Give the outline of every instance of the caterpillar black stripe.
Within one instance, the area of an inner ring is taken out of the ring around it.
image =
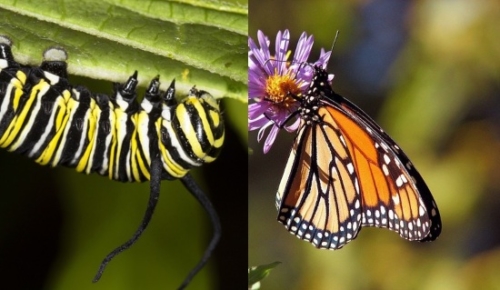
[[[138,238],[149,223],[158,199],[161,179],[180,179],[187,188],[200,202],[209,213],[214,227],[214,236],[202,259],[186,278],[181,286],[185,287],[196,273],[204,266],[220,237],[220,225],[217,215],[209,201],[188,173],[190,169],[215,160],[221,149],[224,139],[224,125],[218,103],[209,93],[192,88],[188,96],[178,103],[175,98],[175,79],[165,93],[160,90],[159,76],[152,80],[140,105],[136,100],[137,71],[124,84],[115,84],[113,95],[94,94],[82,86],[72,86],[67,79],[66,52],[59,48],[48,49],[44,54],[44,60],[39,67],[21,65],[14,60],[11,50],[11,41],[6,36],[0,36],[0,147],[25,155],[43,165],[71,167],[88,174],[94,172],[118,181],[150,181],[151,187],[149,203],[142,223],[131,239],[108,255],[103,262],[93,282],[99,279],[107,263],[117,254],[131,246]]]

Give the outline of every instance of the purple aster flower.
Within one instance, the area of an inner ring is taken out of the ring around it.
[[[307,61],[314,42],[313,35],[309,36],[304,32],[299,39],[292,60],[288,59],[292,53],[288,49],[290,38],[289,30],[279,31],[276,37],[275,51],[273,56],[270,51],[270,41],[262,31],[258,31],[258,45],[249,37],[249,99],[250,103],[248,117],[250,131],[259,129],[258,138],[259,143],[266,134],[268,128],[271,128],[265,140],[263,150],[266,154],[270,149],[280,129],[283,128],[289,132],[296,132],[301,120],[297,118],[291,124],[287,126],[290,117],[298,108],[301,103],[292,96],[299,96],[308,88],[313,76],[313,68],[309,65],[304,65]],[[331,52],[321,49],[320,58],[312,64],[326,68]],[[330,80],[334,78],[332,74]]]

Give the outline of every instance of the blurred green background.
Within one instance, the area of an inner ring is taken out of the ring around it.
[[[204,210],[178,181],[162,181],[160,202],[149,226],[137,243],[111,261],[99,282],[95,284],[91,282],[102,260],[108,253],[131,237],[140,223],[148,202],[149,183],[138,184],[114,182],[94,174],[86,176],[71,169],[42,167],[25,157],[0,150],[0,176],[1,180],[0,231],[0,289],[176,289],[201,257],[212,236],[212,227]],[[223,98],[221,104],[226,126],[226,140],[221,154],[216,161],[192,172],[195,179],[210,198],[219,215],[222,225],[222,238],[207,266],[193,280],[187,289],[233,289],[246,281],[247,237],[247,171],[240,168],[247,163],[246,103],[233,99]],[[57,43],[64,48],[64,43],[49,37],[61,38],[59,24],[40,21],[40,38],[24,39],[33,31],[27,31],[23,36],[9,35],[14,41],[14,56],[19,55],[19,48],[28,46],[29,42]],[[87,86],[94,92],[112,94],[112,82],[99,81],[71,75],[70,82]],[[239,37],[240,48],[241,62],[246,72],[246,29]],[[142,52],[124,44],[125,59],[133,59]],[[38,56],[32,65],[40,64],[45,46],[40,44],[31,48]],[[70,54],[70,66],[77,66],[80,59],[96,56]],[[25,29],[23,25],[6,24],[0,20],[0,30]],[[81,40],[90,47],[106,41],[92,35],[91,41]],[[188,79],[177,78],[177,84],[191,87],[198,83],[190,83]],[[110,1],[127,11],[124,1]],[[63,13],[76,13],[73,6],[66,6]],[[139,76],[143,81],[148,72],[139,71]],[[0,7],[4,4],[10,7],[12,1],[0,1]],[[164,67],[164,61],[148,65]],[[162,81],[166,83],[171,80],[163,75]],[[109,22],[117,15],[109,13]],[[138,93],[141,97],[145,89],[141,87]],[[232,175],[231,182],[227,182],[228,174]],[[61,7],[70,1],[60,1]],[[163,1],[171,8],[176,5]],[[245,7],[244,1],[240,1],[241,9]],[[202,85],[198,84],[198,89],[207,89]],[[127,63],[120,63],[120,67],[126,67]],[[162,5],[157,0],[154,5]],[[83,15],[85,11],[76,11]],[[105,14],[110,11],[98,11]]]
[[[428,184],[441,212],[443,232],[437,241],[430,243],[407,242],[392,231],[364,227],[357,239],[339,251],[318,250],[288,233],[276,220],[275,196],[294,136],[283,131],[267,156],[262,154],[262,144],[256,143],[256,132],[250,134],[250,147],[254,151],[249,157],[249,266],[282,261],[261,284],[263,289],[500,289],[500,284],[500,179],[498,167],[500,155],[500,1],[443,0],[411,1],[389,0],[357,1],[274,1],[252,0],[250,4],[249,35],[256,40],[258,28],[269,36],[273,46],[277,30],[290,29],[293,45],[304,30],[316,38],[313,51],[318,55],[320,48],[331,48],[336,31],[340,32],[328,69],[334,74],[333,87],[340,94],[357,104],[377,121],[406,152]],[[309,59],[315,62],[317,55]]]

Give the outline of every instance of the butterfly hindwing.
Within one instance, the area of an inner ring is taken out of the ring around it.
[[[373,147],[377,152],[377,158],[372,160],[372,166],[369,172],[358,170],[360,180],[369,181],[362,184],[363,208],[363,226],[385,227],[399,233],[401,237],[409,240],[430,241],[438,237],[441,231],[441,222],[438,209],[430,191],[420,175],[406,155],[392,139],[367,115],[351,102],[338,95],[334,98],[341,101],[331,105],[343,111],[347,118],[353,121],[369,135],[371,141],[366,143],[367,147]],[[363,184],[369,184],[372,178],[373,187],[367,186],[363,189]],[[358,142],[361,147],[364,142]]]

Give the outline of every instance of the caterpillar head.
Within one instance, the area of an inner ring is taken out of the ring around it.
[[[167,172],[174,177],[181,177],[185,175],[190,168],[214,161],[220,153],[224,139],[224,123],[218,102],[212,95],[205,91],[199,90],[193,87],[190,91],[189,95],[177,104],[170,120],[162,119],[162,138],[161,142],[165,149],[163,158]],[[175,134],[176,138],[167,138],[171,134]]]

